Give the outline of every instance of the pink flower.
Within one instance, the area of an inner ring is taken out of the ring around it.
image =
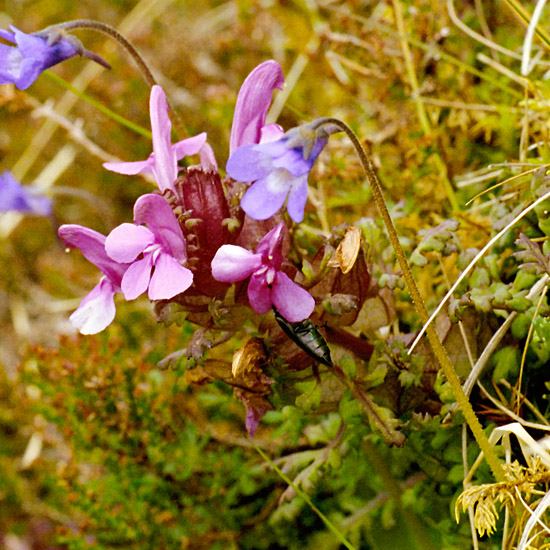
[[[179,224],[169,204],[161,195],[147,194],[138,199],[134,208],[134,220],[137,225],[125,223],[114,229],[106,238],[105,249],[110,258],[118,262],[131,263],[122,278],[121,288],[127,300],[132,300],[147,291],[151,300],[169,299],[185,291],[193,282],[193,273],[181,264],[187,259],[185,241]],[[149,227],[143,227],[141,223],[146,223]]]
[[[280,65],[275,60],[269,60],[260,64],[250,72],[240,88],[236,102],[230,138],[230,156],[236,150],[243,146],[275,140],[283,135],[283,129],[277,124],[271,124],[265,125],[265,120],[272,98],[272,94],[275,89],[282,89],[284,78]],[[217,170],[217,163],[211,148],[206,144],[200,151],[201,159],[201,166],[207,170]]]
[[[265,125],[265,120],[271,101],[272,92],[276,89],[282,89],[284,78],[280,65],[275,60],[268,60],[257,66],[247,77],[240,88],[235,108],[230,140],[230,156],[238,148],[246,145],[255,144],[265,141],[270,141],[279,137],[284,133],[278,124]]]
[[[114,301],[114,294],[121,291],[121,282],[125,272],[130,264],[116,262],[108,256],[105,250],[105,236],[91,229],[78,225],[62,225],[59,229],[59,235],[66,245],[80,249],[84,256],[101,270],[104,275],[96,286],[82,301],[79,307],[70,317],[71,322],[83,334],[95,334],[103,330],[113,321],[116,311]]]
[[[222,282],[234,282],[243,280],[250,276],[250,281],[248,285],[248,296],[252,309],[259,314],[264,314],[274,305],[284,318],[291,322],[299,322],[309,317],[314,309],[315,302],[312,296],[304,289],[292,281],[281,269],[283,260],[282,247],[284,224],[280,223],[264,236],[253,253],[241,247],[233,245],[222,245],[212,261],[212,273],[215,279]]]
[[[173,185],[178,176],[178,161],[186,156],[199,153],[205,144],[207,136],[204,132],[193,137],[182,140],[173,145],[171,143],[171,124],[168,114],[168,107],[164,90],[156,84],[152,89],[150,99],[150,112],[153,147],[153,152],[146,161],[111,163],[105,163],[104,167],[109,170],[128,175],[134,175],[141,172],[153,175],[160,190],[174,189]]]

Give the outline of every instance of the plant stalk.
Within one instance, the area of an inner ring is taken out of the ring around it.
[[[373,164],[354,133],[346,124],[338,119],[328,117],[319,119],[312,124],[312,129],[327,125],[333,125],[344,131],[356,149],[372,190],[373,196],[386,227],[406,284],[417,312],[424,324],[428,321],[429,316],[411,271],[384,199],[381,185],[379,181]],[[474,412],[468,399],[462,388],[460,381],[444,347],[439,338],[432,324],[425,330],[431,347],[443,372],[450,384],[456,400],[465,417],[467,422],[497,481],[505,481],[504,471],[498,458],[488,440],[477,417]]]
[[[134,45],[113,27],[104,23],[92,20],[81,19],[66,22],[49,27],[43,31],[54,30],[69,31],[79,29],[91,29],[106,35],[123,47],[130,55],[140,70],[144,79],[149,86],[157,85],[157,81],[150,70],[145,61]],[[175,109],[171,106],[169,101],[170,110],[177,135],[181,138],[186,136],[187,134],[183,121]]]

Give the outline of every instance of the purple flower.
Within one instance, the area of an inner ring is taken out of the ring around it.
[[[272,135],[276,133],[278,138],[283,131],[275,124],[264,126],[266,115],[271,102],[272,92],[276,89],[282,89],[284,78],[280,65],[271,59],[260,64],[247,76],[240,89],[236,104],[230,139],[230,155],[240,147],[261,142],[264,134]]]
[[[153,152],[147,160],[135,162],[105,163],[104,167],[109,170],[128,175],[132,175],[142,172],[153,175],[158,186],[161,191],[168,189],[174,190],[174,183],[178,176],[178,163],[184,156],[197,154],[206,143],[206,133],[202,133],[196,136],[182,140],[173,145],[171,143],[171,124],[168,114],[168,106],[163,88],[155,84],[152,89],[150,99],[150,113],[152,132]]]
[[[85,51],[76,39],[66,37],[52,33],[48,35],[27,34],[11,26],[12,32],[0,29],[0,37],[17,45],[16,47],[0,44],[0,84],[14,83],[21,90],[28,88],[38,77],[43,71],[56,64],[77,55],[85,55]]]
[[[39,194],[38,190],[34,189],[29,186],[24,187],[18,182],[14,178],[9,171],[5,171],[0,177],[0,212],[16,211],[22,213],[43,216],[49,216],[52,212],[52,204],[50,198]]]
[[[259,314],[264,314],[274,305],[284,318],[291,322],[301,321],[309,317],[315,307],[315,302],[312,296],[304,289],[295,283],[280,269],[283,261],[282,248],[284,224],[280,223],[264,236],[253,253],[241,247],[233,245],[223,245],[217,252],[212,262],[212,273],[215,279],[222,282],[234,282],[243,280],[250,276],[250,281],[248,285],[248,296],[252,309]]]
[[[241,204],[242,209],[253,219],[262,220],[272,217],[282,206],[288,196],[287,209],[293,221],[298,223],[303,220],[307,194],[307,178],[316,159],[327,143],[326,131],[317,132],[306,125],[289,131],[277,140],[241,147],[234,152],[229,159],[226,168],[227,173],[231,178],[243,182],[254,182],[244,195]]]
[[[59,229],[59,235],[66,245],[80,249],[84,256],[92,263],[97,266],[104,275],[96,286],[82,301],[79,307],[70,317],[71,322],[83,334],[95,334],[103,330],[113,321],[115,314],[114,294],[121,291],[121,282],[124,274],[129,264],[116,262],[109,257],[105,250],[105,236],[91,229],[77,225],[62,225]]]
[[[137,225],[125,223],[114,229],[106,238],[105,249],[110,258],[118,262],[131,263],[122,278],[121,287],[127,300],[132,300],[148,290],[148,295],[151,300],[169,299],[183,292],[192,284],[193,276],[191,271],[180,264],[187,259],[185,241],[180,226],[169,204],[162,196],[155,194],[147,194],[138,199],[134,208],[134,220]],[[145,223],[149,226],[144,228],[141,223]]]

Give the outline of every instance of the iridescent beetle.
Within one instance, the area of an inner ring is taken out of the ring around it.
[[[275,318],[280,327],[291,340],[311,357],[332,368],[333,364],[328,346],[324,338],[314,324],[308,319],[298,322],[289,322],[283,317],[275,307],[273,307]]]

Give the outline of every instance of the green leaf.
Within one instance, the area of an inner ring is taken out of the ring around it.
[[[321,389],[321,385],[314,381],[313,384],[313,388],[309,389],[297,397],[295,401],[296,406],[305,411],[309,411],[317,409],[320,403],[322,393]]]
[[[348,378],[352,380],[356,377],[356,365],[354,359],[348,354],[344,354],[340,360],[339,364],[342,369]]]
[[[502,379],[507,379],[511,376],[517,375],[519,371],[519,366],[521,358],[521,353],[516,347],[508,346],[494,353],[492,358],[492,362],[495,367],[491,378],[496,382],[500,381]]]

